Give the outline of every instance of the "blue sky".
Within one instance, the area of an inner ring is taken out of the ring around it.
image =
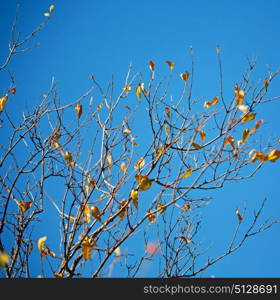
[[[223,65],[225,96],[231,96],[234,83],[240,79],[247,66],[247,59],[258,58],[258,64],[254,77],[255,81],[267,76],[267,71],[272,71],[280,67],[280,41],[279,36],[280,22],[279,18],[280,4],[278,0],[217,1],[163,1],[149,0],[139,1],[55,1],[55,10],[46,28],[41,32],[36,40],[40,43],[38,47],[22,55],[16,56],[9,67],[15,75],[18,90],[15,109],[19,114],[27,103],[32,104],[48,89],[53,75],[57,81],[59,94],[64,102],[73,101],[90,87],[89,75],[93,74],[100,83],[106,85],[113,73],[116,80],[124,80],[129,63],[132,62],[134,70],[148,74],[147,62],[152,59],[156,65],[156,75],[163,76],[167,74],[166,60],[175,61],[175,76],[191,68],[191,61],[188,48],[191,44],[195,52],[195,72],[194,95],[199,98],[211,97],[217,93],[219,88],[218,67],[215,46],[220,44]],[[253,209],[259,206],[264,196],[269,199],[264,212],[264,216],[280,217],[279,190],[279,162],[265,166],[253,179],[238,184],[229,184],[223,189],[212,194],[214,200],[204,209],[205,219],[201,233],[206,244],[214,244],[208,252],[212,255],[219,255],[226,247],[236,224],[235,209],[247,203],[248,215],[253,213]],[[204,276],[229,277],[279,277],[280,259],[279,225],[250,240],[237,252],[226,258],[205,272]],[[44,13],[52,3],[48,1],[37,1],[11,0],[0,2],[0,16],[1,20],[0,35],[1,39],[0,52],[1,59],[5,54],[11,25],[15,12],[16,4],[20,4],[20,16],[18,29],[24,33],[28,32],[42,21]],[[265,120],[262,132],[264,139],[270,135],[279,137],[279,102],[262,106],[259,116]],[[272,95],[280,95],[279,80],[275,79],[268,92]],[[0,89],[4,89],[9,83],[8,78],[0,74]],[[154,275],[152,264],[148,269]]]

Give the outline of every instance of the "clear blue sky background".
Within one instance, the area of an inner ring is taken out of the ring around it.
[[[255,76],[256,81],[267,76],[267,71],[280,67],[279,55],[280,51],[280,2],[276,0],[262,1],[258,0],[236,1],[186,1],[181,0],[167,1],[146,0],[140,1],[88,1],[57,0],[52,18],[47,26],[38,37],[39,47],[14,59],[9,67],[15,75],[18,90],[16,101],[15,112],[20,113],[26,103],[34,102],[49,88],[52,75],[57,80],[59,93],[65,102],[74,100],[90,87],[89,75],[93,74],[98,81],[104,84],[110,80],[113,73],[116,79],[124,80],[129,62],[133,62],[134,71],[148,72],[147,63],[151,58],[155,63],[158,72],[162,74],[167,73],[165,61],[170,60],[176,62],[175,74],[190,70],[191,62],[187,47],[191,44],[195,51],[196,75],[194,93],[197,97],[211,97],[219,92],[218,67],[215,47],[218,43],[221,47],[224,73],[225,95],[232,96],[234,82],[239,81],[246,67],[247,58],[259,58]],[[246,201],[249,217],[265,196],[270,198],[264,211],[265,216],[280,217],[279,186],[279,162],[273,164],[269,163],[259,172],[255,178],[238,184],[228,184],[224,189],[211,194],[214,198],[204,211],[206,216],[201,232],[205,245],[212,244],[209,255],[218,255],[224,251],[229,242],[237,221],[234,211]],[[279,225],[250,240],[238,251],[206,271],[204,276],[229,277],[279,277],[280,263]],[[52,2],[46,1],[9,0],[0,2],[0,41],[0,58],[7,53],[6,46],[9,38],[10,28],[15,12],[16,4],[20,4],[20,16],[18,29],[26,34],[42,21],[44,13]],[[262,106],[259,117],[265,121],[262,131],[264,138],[270,135],[280,137],[279,118],[280,104],[276,102]],[[275,80],[270,89],[270,95],[280,95],[279,80]],[[156,275],[155,265],[150,264],[143,276]],[[0,78],[0,89],[4,89],[10,83],[6,78]],[[114,271],[113,276],[120,275]]]

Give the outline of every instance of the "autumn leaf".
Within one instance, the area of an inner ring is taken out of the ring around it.
[[[125,200],[123,200],[120,204],[119,209],[119,213],[118,213],[120,220],[124,220],[122,219],[126,216],[128,209],[128,202]]]
[[[268,160],[272,162],[274,162],[278,159],[280,158],[280,151],[275,149],[270,152],[269,153],[267,157]]]
[[[237,102],[237,106],[242,105],[243,101],[244,101],[245,93],[243,90],[239,90],[238,87],[235,91],[235,98]]]
[[[263,154],[262,152],[256,151],[253,155],[251,161],[249,162],[253,163],[257,160],[261,161],[259,162],[264,162],[268,160],[268,155]]]
[[[6,94],[5,96],[1,97],[0,98],[0,113],[2,113],[5,107],[6,103],[8,99],[8,95]]]
[[[155,255],[157,253],[159,248],[157,244],[156,246],[156,244],[152,242],[148,242],[146,246],[145,252],[151,255]]]
[[[106,160],[108,167],[111,169],[113,165],[113,162],[111,154],[108,154]]]
[[[55,6],[53,4],[51,6],[50,4],[49,10],[51,14],[54,10]]]
[[[92,216],[96,219],[101,222],[100,212],[98,208],[99,207],[93,206],[90,208]]]
[[[204,101],[204,107],[208,108],[217,104],[218,102],[218,98],[216,95],[211,102],[206,101],[205,103]]]
[[[122,162],[120,166],[121,170],[125,173],[127,172],[127,167],[125,163],[126,162]]]
[[[183,175],[179,178],[179,180],[190,177],[191,175],[194,170],[190,168],[191,169],[186,170]]]
[[[181,235],[180,238],[182,240],[187,244],[188,244],[192,241],[188,239],[185,237],[185,236]]]
[[[148,215],[148,221],[151,223],[149,224],[153,224],[156,220],[156,216],[155,218],[154,211],[153,213],[150,209],[146,212],[150,215]]]
[[[167,152],[167,149],[165,148],[155,148],[154,151],[156,154],[156,159],[158,159]]]
[[[190,210],[190,205],[191,204],[188,203],[184,204],[183,209],[184,212],[186,212]]]
[[[15,95],[17,91],[16,87],[12,87],[14,88],[11,88],[11,91],[13,95]]]
[[[127,134],[127,135],[131,134],[132,131],[130,129],[126,128],[123,130],[123,133]]]
[[[44,14],[45,17],[50,17],[50,13],[46,12]]]
[[[48,254],[53,257],[55,257],[55,253],[50,250],[49,248],[45,247],[45,242],[47,238],[46,236],[39,238],[38,243],[37,241],[38,248],[40,252],[41,259],[43,259],[44,256]]]
[[[122,89],[125,91],[125,92],[127,96],[130,90],[131,90],[131,86],[127,85]]]
[[[180,75],[181,79],[185,82],[187,82],[187,81],[189,77],[189,72],[184,72],[186,73],[181,73]]]
[[[206,133],[202,130],[199,130],[201,140],[204,141],[205,141],[206,137]]]
[[[247,114],[242,118],[241,122],[242,120],[242,123],[246,123],[250,121],[255,119],[256,114],[251,112]]]
[[[86,203],[83,210],[83,217],[84,221],[88,223],[91,222],[91,210],[88,204]]]
[[[153,61],[150,60],[149,63],[149,67],[151,71],[154,71],[155,65],[153,62]]]
[[[8,264],[10,260],[10,259],[9,255],[5,252],[0,250],[0,268],[2,267],[6,267]]]
[[[137,190],[133,189],[132,189],[130,193],[130,198],[131,198],[133,203],[136,208],[138,208],[138,204],[139,194]]]
[[[194,142],[192,142],[191,145],[192,146],[197,150],[199,150],[203,148],[203,147],[198,144]]]
[[[142,92],[146,95],[148,94],[148,91],[145,89],[144,84],[145,83],[141,83],[140,86]]]
[[[248,106],[243,104],[239,105],[236,107],[244,114],[246,114],[248,110]]]
[[[134,168],[137,169],[143,168],[145,164],[145,160],[142,156],[134,165]]]
[[[145,191],[150,189],[153,182],[153,180],[148,178],[148,175],[140,174],[142,175],[136,175],[135,178],[138,184],[138,186],[141,191]]]
[[[61,273],[54,273],[54,277],[57,278],[61,279],[62,277],[63,279],[63,274]]]
[[[89,186],[94,187],[95,187],[97,183],[96,180],[92,179],[89,173],[87,176],[87,181]]]
[[[91,252],[94,248],[96,245],[96,243],[91,237],[87,236],[82,243],[81,248],[82,246],[82,254],[85,261],[87,261],[91,256]]]
[[[168,107],[165,107],[165,110],[164,108],[166,116],[170,119],[171,119],[170,110]]]
[[[173,70],[175,65],[172,61],[166,61],[166,62],[169,66],[170,69]]]
[[[136,91],[135,92],[138,99],[139,101],[141,98],[141,86],[139,85],[136,89]]]
[[[238,221],[241,223],[243,219],[243,218],[240,214],[238,209],[237,208],[235,212],[238,218]]]
[[[163,204],[160,202],[158,202],[157,207],[158,210],[159,208],[159,213],[162,214],[165,212],[167,207]]]
[[[170,131],[169,127],[167,123],[164,123],[165,132],[167,137],[171,136],[170,135]]]
[[[77,113],[77,117],[79,120],[82,114],[82,105],[81,104],[77,104],[75,107],[75,109]]]
[[[64,155],[64,157],[67,163],[70,164],[71,164],[73,160],[72,155],[70,152],[66,151]]]
[[[263,120],[258,120],[260,121],[257,121],[253,129],[251,129],[250,133],[252,133],[256,132],[259,127],[263,124]]]
[[[25,212],[31,207],[33,202],[31,201],[23,202],[25,201],[17,201],[17,203],[20,209],[24,212]]]
[[[242,137],[242,143],[245,143],[249,137],[250,135],[250,130],[249,129],[245,129],[243,132]]]
[[[234,146],[234,137],[230,136],[231,137],[226,138],[224,142],[224,146],[231,145],[232,148],[236,148]]]
[[[266,77],[264,80],[264,86],[267,92],[269,84],[269,81]]]

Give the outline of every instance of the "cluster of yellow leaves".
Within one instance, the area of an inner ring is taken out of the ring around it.
[[[186,73],[181,73],[180,75],[181,79],[185,82],[187,82],[187,81],[189,77],[189,72],[184,72]]]
[[[9,255],[5,252],[4,251],[0,251],[0,268],[2,267],[6,267],[8,264],[10,260],[10,259]]]
[[[150,189],[153,182],[153,180],[148,178],[148,175],[142,174],[138,175],[138,173],[135,177],[136,181],[137,181],[139,190],[141,191],[145,191]]]
[[[252,156],[251,161],[249,162],[253,163],[258,160],[258,161],[263,162],[267,161],[274,162],[280,158],[280,150],[274,149],[275,150],[271,150],[268,154],[265,154],[259,151],[255,151],[255,150],[250,151],[249,156],[253,155]]]
[[[129,201],[124,200],[120,203],[119,208],[119,213],[118,213],[120,220],[124,220],[123,219],[126,215],[129,207],[128,202]]]
[[[31,207],[33,202],[31,201],[26,201],[28,202],[22,201],[16,201],[17,204],[22,211],[25,212]]]
[[[218,102],[218,98],[216,95],[211,102],[207,101],[204,102],[204,107],[208,108],[217,104]]]
[[[75,108],[77,115],[77,117],[79,120],[82,114],[82,105],[81,104],[77,104],[75,107]]]
[[[4,96],[0,98],[0,113],[2,113],[5,107],[6,103],[8,99],[8,95],[6,93]]]
[[[86,261],[91,257],[91,252],[94,248],[96,245],[96,243],[91,237],[87,236],[84,239],[84,240],[81,245],[82,249],[82,254],[84,258],[85,262]]]
[[[166,61],[166,62],[169,66],[171,70],[173,70],[175,66],[174,62],[170,61]]]
[[[51,251],[48,247],[45,246],[45,242],[47,238],[46,236],[39,238],[37,245],[38,245],[38,248],[40,252],[41,259],[43,259],[45,255],[49,254],[50,256],[55,257],[55,253]]]
[[[145,159],[142,157],[134,164],[134,168],[139,170],[140,169],[144,167],[145,163]]]
[[[146,96],[148,93],[148,92],[144,87],[144,83],[140,83],[136,89],[136,90],[135,92],[138,99],[139,101],[141,98],[141,93],[145,94]]]
[[[52,3],[52,5],[50,5],[49,10],[49,12],[45,12],[44,15],[46,17],[50,17],[50,16],[53,12],[55,7]]]

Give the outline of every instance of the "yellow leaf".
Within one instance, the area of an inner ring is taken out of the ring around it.
[[[2,267],[6,267],[8,264],[10,259],[9,255],[5,252],[4,251],[0,251],[0,268]]]
[[[166,114],[169,119],[171,119],[170,113],[170,109],[168,107],[164,107],[166,108],[164,109]]]
[[[245,143],[246,142],[250,135],[250,133],[249,129],[245,129],[243,132],[242,139],[242,143]]]
[[[145,191],[150,189],[153,182],[153,180],[149,179],[147,175],[142,174],[140,175],[136,175],[135,178],[138,184],[139,188],[141,191]]]
[[[83,212],[84,218],[83,216],[84,221],[88,223],[91,222],[91,210],[88,204],[85,204]]]
[[[186,170],[184,174],[179,178],[180,180],[186,178],[190,177],[192,173],[194,170],[190,168],[191,169]]]
[[[17,203],[20,209],[24,212],[25,212],[31,207],[33,202],[31,201],[23,202],[25,201],[17,201]]]
[[[135,169],[139,169],[144,167],[145,163],[145,159],[142,157],[138,160],[139,161],[135,163],[134,166]]]
[[[268,157],[267,157],[269,161],[274,162],[278,159],[280,158],[280,151],[275,149],[273,150],[270,152],[269,151]]]
[[[118,257],[122,256],[121,255],[121,251],[119,247],[117,247],[114,251],[115,255]]]
[[[128,202],[125,200],[123,200],[120,204],[119,209],[119,213],[118,213],[120,220],[124,220],[122,219],[126,216],[128,209],[128,204],[127,206]]]
[[[190,205],[191,204],[187,203],[183,206],[183,211],[186,212],[190,210]]]
[[[97,106],[97,110],[100,110],[103,106],[104,105],[100,104]]]
[[[268,160],[268,155],[263,154],[262,152],[256,151],[253,155],[251,161],[249,162],[253,163],[257,160],[261,161],[259,162],[264,162]]]
[[[44,14],[45,17],[50,17],[50,13],[47,12],[45,13]]]
[[[141,86],[138,86],[136,89],[136,95],[139,101],[141,98]]]
[[[258,128],[262,125],[263,121],[264,120],[261,120],[257,121],[254,128],[253,129],[252,128],[250,132],[252,133],[256,132]]]
[[[79,119],[81,117],[82,113],[82,105],[81,104],[77,104],[75,107],[75,109],[77,113],[77,118]]]
[[[128,85],[124,87],[123,89],[125,92],[127,96],[130,90],[131,90],[131,86]]]
[[[86,261],[91,257],[91,252],[94,248],[96,244],[96,243],[92,238],[87,236],[82,243],[82,254],[84,258],[85,262]]]
[[[131,130],[126,128],[126,129],[123,130],[123,134],[124,133],[128,135],[131,134],[132,131]]]
[[[243,104],[239,105],[236,107],[242,112],[244,113],[242,114],[246,114],[248,110],[248,106]]]
[[[109,168],[112,168],[113,162],[111,154],[108,154],[107,158],[106,159],[107,164]]]
[[[72,154],[70,152],[66,151],[64,157],[67,163],[70,164],[72,163],[73,159],[72,158]]]
[[[153,212],[149,209],[147,212],[149,215],[148,214],[148,219],[151,225],[152,224],[156,221],[156,218]]]
[[[231,135],[230,137],[226,138],[224,142],[224,146],[231,145],[232,148],[234,148],[234,139]]]
[[[241,223],[243,219],[243,218],[240,214],[238,209],[237,208],[235,212],[238,218],[238,221]]]
[[[250,121],[255,119],[256,114],[251,112],[247,114],[242,118],[241,122],[242,120],[242,123],[246,123]]]
[[[51,14],[54,10],[55,6],[53,4],[51,6],[50,4],[49,10]]]
[[[42,253],[44,249],[45,245],[45,242],[47,238],[46,236],[39,238],[38,243],[37,241],[39,251]]]
[[[125,163],[126,162],[122,162],[120,166],[121,170],[125,173],[127,172],[127,167]]]
[[[175,65],[174,63],[170,61],[166,61],[166,62],[169,66],[171,70],[173,70]]]
[[[6,93],[6,95],[0,98],[0,113],[3,112],[4,109],[7,101],[8,100],[8,96]]]
[[[198,144],[194,142],[192,142],[191,145],[192,146],[197,150],[199,150],[203,148],[203,147]]]
[[[46,93],[42,93],[44,94],[42,95],[45,100],[47,98],[47,94]]]
[[[170,135],[170,131],[169,127],[167,123],[164,123],[165,132],[167,137],[171,136]]]
[[[163,206],[165,205],[160,202],[158,202],[157,207],[158,210],[159,208],[159,213],[161,214],[165,212],[167,207],[165,206]]]
[[[101,222],[100,212],[98,208],[99,207],[93,206],[90,208],[92,216],[96,219]]]
[[[187,82],[187,81],[189,77],[189,72],[184,72],[186,73],[181,73],[180,76],[183,81]]]
[[[92,179],[89,173],[87,176],[87,181],[89,186],[94,187],[95,187],[97,183],[96,184],[96,180]]]
[[[211,102],[206,102],[208,101],[204,102],[204,107],[208,108],[217,104],[218,102],[218,98],[216,95]]]
[[[154,151],[156,154],[156,159],[158,159],[167,152],[167,149],[165,148],[159,148],[161,149],[155,148]]]
[[[151,71],[154,71],[155,65],[153,62],[154,61],[149,61],[149,67]]]
[[[199,131],[201,140],[204,141],[206,138],[206,133],[202,130]]]
[[[243,101],[244,101],[245,93],[243,90],[239,90],[238,87],[235,91],[235,98],[237,102],[237,106],[242,105]]]
[[[133,203],[136,208],[138,208],[138,204],[139,194],[137,190],[133,189],[132,189],[130,193],[130,198],[131,198]]]
[[[60,278],[58,279],[63,278],[63,274],[61,273],[54,273],[54,277],[56,278]]]
[[[148,90],[147,92],[144,87],[144,83],[141,83],[140,86],[142,92],[146,95],[148,94]]]

